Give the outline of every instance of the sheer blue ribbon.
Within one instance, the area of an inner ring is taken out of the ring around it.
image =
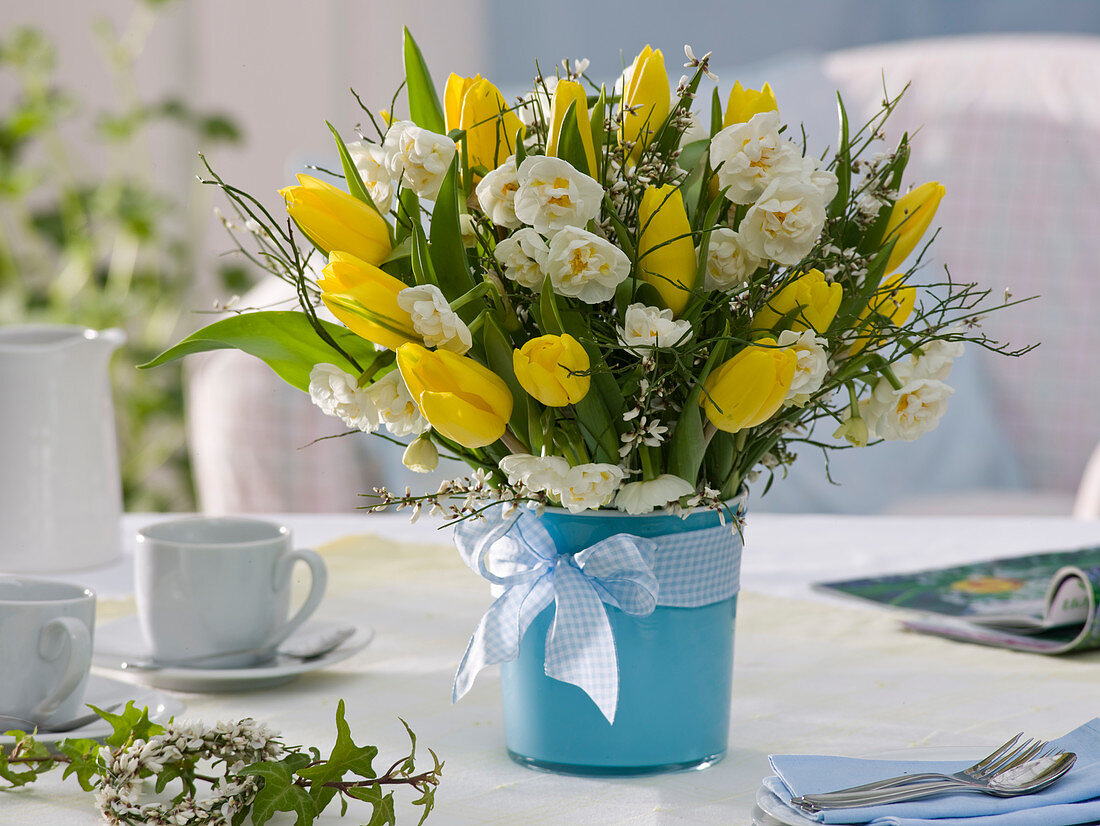
[[[619,689],[619,673],[615,644],[605,604],[637,617],[649,616],[658,604],[692,607],[725,599],[737,593],[740,544],[728,526],[646,539],[620,532],[574,554],[559,552],[544,525],[526,509],[516,509],[507,517],[500,505],[485,512],[486,519],[462,521],[455,529],[456,544],[467,565],[502,591],[479,622],[459,666],[453,687],[453,701],[464,696],[483,667],[517,659],[522,637],[536,617],[553,601],[555,613],[547,635],[545,669],[547,676],[579,686],[592,699],[608,721],[614,723]]]

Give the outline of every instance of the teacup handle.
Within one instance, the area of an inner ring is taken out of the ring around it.
[[[74,617],[58,617],[51,620],[42,627],[39,639],[39,655],[49,661],[55,660],[67,652],[67,663],[63,674],[58,684],[50,694],[37,705],[30,716],[36,721],[41,721],[53,714],[60,706],[78,687],[90,668],[92,649],[89,631],[85,623]]]
[[[295,614],[275,631],[264,644],[263,648],[273,648],[279,645],[305,622],[315,611],[323,598],[327,585],[327,568],[322,558],[315,551],[307,549],[299,549],[287,553],[279,559],[275,569],[272,585],[275,592],[288,585],[295,562],[302,561],[309,566],[311,573],[311,589],[304,603]]]

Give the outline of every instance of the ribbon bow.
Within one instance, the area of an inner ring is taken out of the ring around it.
[[[456,544],[465,561],[476,573],[503,590],[479,622],[459,666],[454,685],[453,700],[457,701],[470,689],[478,673],[487,666],[517,659],[522,638],[535,618],[553,601],[556,611],[547,635],[545,672],[549,677],[576,685],[588,694],[609,722],[614,723],[619,689],[619,673],[614,639],[604,602],[633,616],[648,616],[657,605],[658,581],[653,571],[656,543],[648,539],[619,533],[574,554],[560,553],[543,524],[526,510],[518,509],[506,518],[503,507],[491,509],[483,520],[460,522],[455,531]]]

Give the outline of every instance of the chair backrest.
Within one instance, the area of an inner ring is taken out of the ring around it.
[[[1068,506],[1100,431],[1100,374],[1090,364],[1100,345],[1100,279],[1095,275],[1100,249],[1100,37],[1017,35],[944,38],[891,43],[827,54],[782,57],[765,64],[718,72],[726,89],[737,79],[754,88],[767,79],[774,86],[784,121],[805,124],[811,150],[819,155],[836,136],[835,90],[840,92],[852,122],[862,123],[881,106],[885,90],[892,94],[911,84],[886,129],[885,152],[904,132],[915,133],[907,181],[940,180],[948,188],[935,222],[941,229],[924,272],[929,279],[941,277],[945,262],[956,280],[977,282],[1000,299],[1007,287],[1016,299],[1038,294],[1039,299],[989,316],[983,327],[992,337],[1019,345],[1040,342],[1039,348],[1019,359],[1004,358],[970,347],[949,381],[958,389],[940,429],[913,444],[836,454],[843,490],[812,486],[807,470],[820,475],[819,463],[793,470],[795,485],[776,485],[776,505],[787,510],[798,502],[778,501],[809,494],[816,509],[859,509],[851,501],[872,501],[883,508],[908,496],[978,488],[1025,489],[1062,494]],[[933,451],[944,460],[958,448],[971,458],[951,470],[930,474]],[[897,466],[902,453],[930,466],[918,474],[909,461]],[[851,488],[864,485],[866,497]]]
[[[893,44],[829,54],[823,61],[824,74],[840,91],[853,118],[869,115],[882,99],[884,87],[892,92],[912,83],[886,131],[891,140],[903,130],[920,131],[913,147],[910,181],[939,179],[949,191],[936,219],[942,229],[934,248],[937,267],[947,262],[955,278],[981,283],[1000,296],[1007,287],[1016,298],[1039,294],[1038,300],[990,316],[984,328],[994,337],[1017,344],[1042,342],[1038,349],[1018,360],[984,356],[981,363],[991,379],[992,405],[1019,458],[1028,486],[1073,492],[1100,433],[1100,375],[1093,358],[1100,349],[1100,277],[1100,94],[1100,38],[1056,36],[992,36],[950,38]]]

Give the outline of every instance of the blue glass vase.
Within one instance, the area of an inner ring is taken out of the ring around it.
[[[615,641],[620,675],[619,701],[614,724],[609,724],[595,704],[579,687],[547,677],[544,670],[545,640],[553,614],[552,604],[537,617],[523,637],[518,660],[502,664],[503,714],[508,752],[513,760],[528,767],[571,774],[617,776],[662,773],[710,766],[724,756],[728,743],[736,596],[698,608],[657,607],[648,617],[633,617],[605,604]],[[697,511],[685,519],[670,514],[630,515],[612,512],[572,513],[548,508],[540,518],[561,552],[576,552],[618,532],[647,537],[705,529],[720,524],[715,511]]]

